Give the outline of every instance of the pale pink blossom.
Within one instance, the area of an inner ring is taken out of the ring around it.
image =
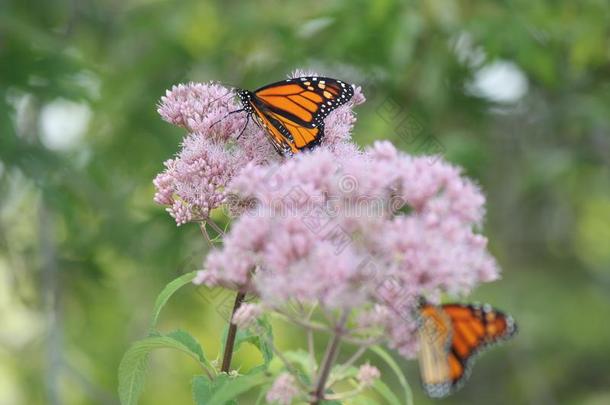
[[[253,324],[256,320],[262,314],[263,310],[261,306],[257,304],[253,304],[245,303],[240,306],[237,311],[233,314],[232,318],[232,322],[240,328],[247,328]]]
[[[161,98],[158,108],[158,112],[165,121],[184,128],[190,133],[204,132],[208,138],[226,141],[232,136],[237,134],[243,127],[245,123],[245,115],[234,114],[230,119],[222,119],[231,111],[237,110],[241,107],[236,102],[234,91],[218,84],[210,83],[190,83],[177,85],[166,91],[166,95]]]
[[[167,160],[164,164],[165,168],[153,181],[156,190],[154,201],[164,206],[179,226],[192,221],[204,221],[209,217],[210,211],[224,204],[226,200],[225,190],[228,183],[242,167],[249,163],[260,165],[276,158],[269,143],[261,129],[253,125],[246,126],[246,113],[229,114],[241,108],[235,101],[234,91],[216,84],[191,83],[175,86],[161,99],[158,110],[164,120],[189,130],[188,134],[182,142],[182,148],[175,158]]]
[[[370,363],[366,363],[361,365],[358,371],[356,378],[360,384],[364,387],[368,387],[373,385],[376,380],[380,378],[380,371],[376,367],[369,364]]]
[[[212,210],[227,205],[235,218],[221,248],[210,252],[194,283],[212,286],[222,286],[259,296],[262,306],[251,307],[246,303],[232,319],[243,327],[259,315],[261,307],[280,308],[296,301],[305,304],[318,304],[325,310],[343,310],[353,313],[356,328],[375,333],[406,357],[412,357],[417,349],[417,305],[421,297],[436,303],[442,294],[459,295],[467,294],[480,283],[497,279],[499,271],[495,261],[487,250],[487,239],[478,232],[483,222],[485,198],[476,184],[462,175],[461,169],[435,157],[414,157],[399,151],[389,142],[377,142],[362,152],[351,140],[351,131],[356,119],[351,107],[365,100],[358,86],[351,101],[332,112],[325,120],[325,137],[318,149],[282,159],[276,154],[263,131],[252,123],[245,128],[245,113],[228,114],[241,108],[235,100],[233,91],[215,84],[192,84],[175,86],[161,101],[158,111],[164,119],[189,131],[177,156],[165,162],[165,170],[155,178],[155,201],[165,207],[178,224],[207,220]],[[298,391],[287,374],[278,378],[268,397],[269,401],[289,403]],[[375,374],[373,368],[363,366],[361,382],[371,383]],[[307,72],[294,72],[299,77]]]
[[[175,158],[167,160],[164,164],[165,168],[153,181],[156,191],[154,201],[163,206],[179,225],[194,221],[205,221],[212,210],[227,203],[226,189],[229,183],[246,165],[265,166],[282,160],[273,149],[266,133],[250,119],[248,125],[246,112],[238,112],[242,107],[236,100],[235,91],[213,83],[190,83],[175,86],[161,98],[158,111],[164,120],[186,129],[188,134],[183,141],[181,149]],[[350,139],[350,131],[356,118],[351,109],[356,102],[362,102],[364,97],[358,88],[353,101],[330,114],[325,121],[326,136],[320,148],[328,149],[340,155],[350,148],[356,150]],[[240,214],[244,208],[231,204],[232,214]]]
[[[267,393],[266,398],[269,403],[276,403],[282,405],[290,405],[293,401],[300,393],[298,387],[297,387],[295,378],[289,373],[282,373],[275,380],[271,388]]]
[[[483,221],[485,199],[478,187],[462,175],[460,169],[439,159],[432,161],[423,157],[413,157],[398,151],[390,143],[380,142],[363,152],[354,150],[339,156],[324,147],[279,163],[262,166],[248,164],[231,182],[228,188],[240,200],[250,201],[251,207],[236,220],[221,249],[212,253],[206,261],[207,285],[230,285],[259,295],[264,302],[276,307],[295,300],[306,303],[320,303],[323,307],[362,311],[376,310],[378,316],[360,320],[369,327],[384,330],[389,344],[408,357],[415,354],[417,324],[415,314],[418,301],[422,296],[435,303],[442,293],[464,295],[480,283],[498,278],[497,265],[487,250],[485,237],[475,232]]]

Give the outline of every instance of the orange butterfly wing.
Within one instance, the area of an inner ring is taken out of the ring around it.
[[[267,132],[273,145],[280,154],[293,154],[305,149],[311,148],[318,145],[324,133],[324,118],[339,106],[350,100],[354,93],[353,87],[345,82],[330,78],[312,76],[297,78],[271,84],[253,92],[245,92],[240,95],[246,110],[254,116]]]
[[[421,309],[422,325],[420,329],[420,367],[424,388],[427,394],[432,397],[443,397],[459,389],[468,377],[473,364],[474,357],[482,349],[502,340],[510,338],[517,331],[513,319],[488,305],[476,305],[446,304],[439,307],[428,304],[424,304]]]
[[[324,127],[320,126],[313,128],[306,128],[293,123],[274,113],[264,113],[257,107],[253,106],[254,116],[257,121],[267,133],[271,142],[274,147],[281,155],[298,153],[302,148],[310,148],[317,145]]]

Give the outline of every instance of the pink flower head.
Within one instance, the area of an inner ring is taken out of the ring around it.
[[[222,248],[210,255],[207,261],[208,285],[226,285],[237,283],[255,293],[271,306],[287,305],[293,300],[308,303],[319,302],[323,307],[365,311],[359,322],[369,327],[384,330],[390,344],[406,356],[412,356],[416,348],[416,323],[414,310],[421,295],[434,302],[441,293],[464,294],[480,283],[498,278],[498,268],[486,249],[486,239],[474,231],[482,223],[484,198],[478,187],[462,175],[459,169],[443,161],[410,156],[398,151],[390,143],[380,142],[363,152],[352,151],[339,156],[327,149],[320,148],[284,161],[263,166],[248,165],[233,178],[227,189],[239,198],[255,203],[253,207],[237,219]]]
[[[266,398],[269,403],[276,403],[282,405],[290,405],[299,394],[299,390],[296,384],[295,378],[290,373],[283,373],[277,377],[271,388],[267,393]]]
[[[234,313],[232,318],[232,322],[240,328],[246,328],[253,324],[256,320],[262,313],[262,309],[260,305],[254,304],[245,303]]]
[[[158,108],[158,112],[165,121],[187,129],[190,133],[203,132],[210,138],[226,141],[230,137],[240,132],[245,123],[245,115],[237,115],[228,119],[223,119],[229,112],[240,109],[239,105],[235,103],[235,92],[218,84],[187,83],[177,85],[166,91],[166,95],[161,98]]]
[[[181,150],[176,157],[165,162],[165,170],[153,180],[156,190],[154,201],[164,206],[179,225],[194,221],[205,221],[212,210],[227,202],[226,188],[230,181],[248,164],[258,166],[280,160],[271,145],[265,132],[251,120],[247,126],[246,112],[230,114],[242,108],[235,100],[235,92],[217,84],[188,83],[175,86],[161,98],[158,111],[164,120],[188,130],[189,134],[184,141]],[[351,108],[365,99],[358,87],[352,101],[332,112],[325,120],[325,134],[321,148],[326,148],[339,155],[348,151],[355,153],[358,149],[350,142],[350,134],[355,118]],[[234,213],[239,213],[243,210],[233,205]]]
[[[201,221],[207,219],[211,210],[226,202],[225,188],[236,173],[248,163],[262,164],[275,156],[261,129],[250,124],[246,129],[246,113],[228,114],[240,108],[234,101],[234,92],[217,84],[191,84],[175,86],[162,97],[158,110],[161,116],[167,121],[188,130],[189,134],[183,141],[181,150],[176,157],[165,162],[165,170],[157,176],[153,182],[156,189],[155,202],[167,206],[167,210],[179,225],[192,221]]]
[[[359,369],[356,377],[360,384],[365,387],[368,387],[374,384],[374,383],[380,376],[380,371],[376,367],[372,366],[368,363],[364,363]]]

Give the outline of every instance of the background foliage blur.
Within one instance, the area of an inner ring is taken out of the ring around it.
[[[516,340],[481,357],[466,388],[443,403],[610,404],[610,94],[610,4],[605,0],[563,0],[291,1],[273,2],[126,0],[3,0],[0,11],[0,404],[116,404],[117,364],[130,342],[145,335],[153,300],[164,284],[182,272],[198,267],[205,250],[195,225],[178,228],[162,208],[153,204],[152,178],[178,149],[183,133],[157,117],[155,103],[168,87],[179,82],[216,80],[250,89],[280,79],[295,68],[310,69],[364,85],[369,101],[359,109],[354,138],[361,145],[388,138],[412,153],[426,153],[427,147],[403,135],[400,118],[387,119],[388,102],[419,124],[421,133],[438,141],[447,160],[461,165],[481,184],[489,198],[486,230],[505,279],[476,291],[473,297],[510,311],[521,325]],[[186,328],[200,338],[209,354],[215,353],[224,320],[191,286],[175,297],[164,314],[162,328]],[[142,404],[190,403],[190,376],[198,371],[177,353],[156,353]],[[295,347],[303,342],[298,330],[275,330],[280,347]],[[421,395],[415,362],[403,362],[419,404],[433,403]],[[257,362],[256,351],[242,350],[236,362],[246,367]]]

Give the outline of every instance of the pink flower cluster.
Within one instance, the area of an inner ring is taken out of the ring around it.
[[[226,285],[259,294],[264,305],[276,307],[288,304],[294,300],[307,303],[318,302],[323,308],[353,310],[361,313],[362,328],[378,328],[403,355],[412,356],[416,349],[416,322],[413,311],[420,296],[436,302],[441,293],[465,294],[479,283],[493,280],[498,277],[497,265],[486,249],[486,238],[475,232],[483,221],[485,199],[477,186],[461,175],[460,169],[437,158],[415,157],[399,152],[390,142],[379,142],[363,152],[345,149],[340,156],[323,147],[276,164],[261,165],[249,164],[232,179],[228,189],[244,201],[255,203],[235,221],[222,249],[210,253],[197,281],[210,285]]]
[[[299,390],[295,379],[290,373],[283,373],[278,376],[270,389],[266,394],[266,398],[269,403],[283,405],[290,405],[299,394]]]
[[[213,286],[220,285],[260,296],[261,306],[244,306],[233,321],[246,326],[265,308],[286,306],[292,302],[317,303],[324,309],[350,311],[357,329],[374,331],[387,338],[389,345],[410,358],[417,350],[415,309],[420,296],[436,303],[442,293],[465,294],[478,284],[498,278],[498,268],[487,250],[487,239],[478,232],[483,220],[485,199],[478,187],[462,175],[461,170],[437,157],[413,157],[398,151],[390,142],[379,142],[362,152],[350,140],[355,118],[352,107],[365,99],[358,87],[350,103],[336,109],[325,120],[325,136],[320,147],[289,159],[279,158],[262,130],[251,122],[246,128],[246,113],[228,114],[241,108],[235,101],[234,92],[217,84],[192,84],[174,86],[160,101],[159,113],[167,121],[186,129],[188,133],[177,156],[165,162],[165,170],[155,178],[155,202],[165,206],[178,225],[208,219],[211,210],[224,205],[238,214],[223,242],[223,247],[210,253],[195,282]]]
[[[380,378],[380,371],[376,367],[372,366],[368,363],[361,365],[358,371],[356,378],[362,386],[367,387],[372,386],[376,380]]]
[[[217,84],[188,83],[175,86],[161,98],[158,111],[162,118],[170,123],[186,129],[188,133],[177,156],[164,162],[165,170],[157,175],[153,182],[156,190],[154,201],[163,205],[179,225],[194,221],[206,221],[211,211],[227,202],[226,186],[247,164],[260,165],[281,160],[272,147],[264,131],[251,120],[246,128],[246,112],[228,114],[242,108],[235,100],[235,91]],[[365,99],[359,88],[350,103],[339,108],[325,119],[325,135],[322,147],[341,153],[346,149],[355,148],[350,142],[350,132],[355,120],[351,107],[356,103],[361,103]]]
[[[168,122],[187,129],[189,133],[183,141],[181,150],[175,158],[164,162],[165,170],[156,177],[153,182],[156,189],[154,200],[159,204],[167,206],[167,210],[179,225],[192,221],[207,220],[211,210],[226,202],[225,188],[234,175],[247,163],[262,164],[273,156],[264,134],[255,126],[250,125],[237,140],[246,123],[245,114],[228,114],[240,108],[234,101],[234,92],[217,84],[191,84],[175,86],[161,99],[158,112]]]

